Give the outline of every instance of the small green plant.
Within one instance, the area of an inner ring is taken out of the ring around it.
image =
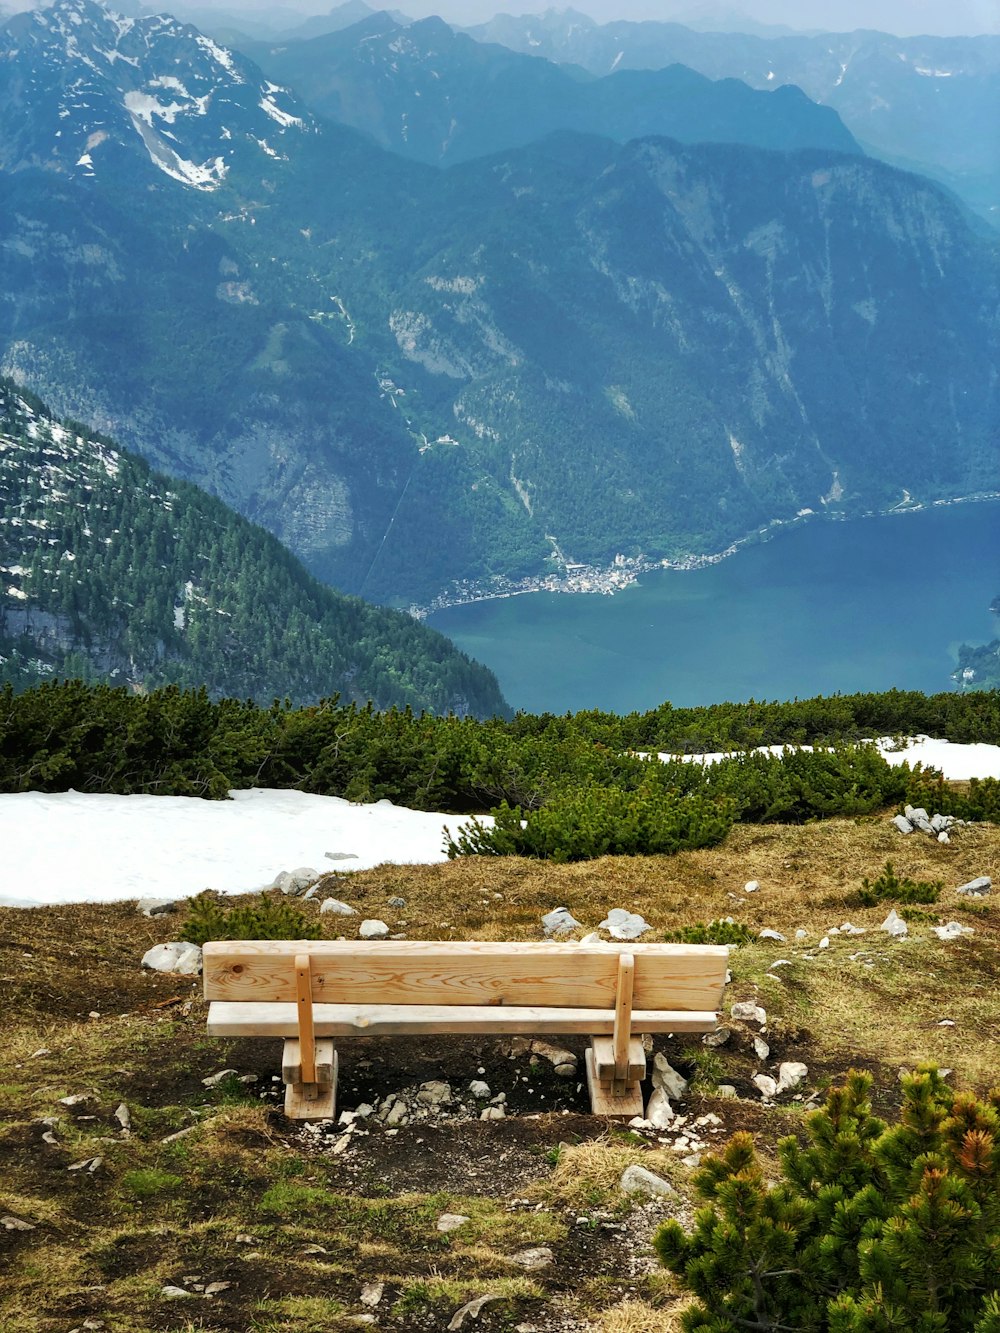
[[[180,929],[180,938],[200,945],[212,940],[317,939],[323,935],[318,923],[310,920],[300,908],[286,900],[269,898],[262,893],[256,903],[236,905],[227,909],[214,894],[205,892],[190,900],[187,916]]]
[[[779,1142],[780,1179],[771,1184],[758,1164],[750,1134],[736,1133],[721,1157],[709,1157],[693,1179],[703,1203],[690,1233],[675,1219],[664,1223],[653,1241],[662,1263],[682,1279],[697,1298],[679,1318],[684,1333],[735,1333],[740,1329],[797,1329],[828,1333],[1000,1333],[1000,1088],[981,1099],[951,1090],[934,1068],[927,1066],[902,1080],[903,1103],[899,1123],[891,1127],[871,1114],[871,1076],[854,1070],[828,1095],[826,1106],[806,1117],[806,1143],[793,1136]]]
[[[174,1192],[184,1184],[182,1177],[155,1167],[131,1169],[124,1173],[120,1181],[122,1191],[136,1199],[147,1199]]]
[[[704,923],[693,923],[665,933],[663,939],[668,942],[678,942],[694,944],[727,945],[743,945],[751,942],[754,938],[754,934],[748,927],[729,918],[723,918]]]
[[[943,887],[943,881],[919,881],[897,876],[891,862],[887,861],[883,871],[875,881],[863,878],[862,887],[858,892],[857,899],[861,906],[872,907],[887,901],[902,904],[928,904],[937,902]]]

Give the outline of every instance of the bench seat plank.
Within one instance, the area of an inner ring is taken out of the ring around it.
[[[313,1008],[315,1036],[321,1037],[445,1034],[556,1034],[611,1035],[614,1028],[614,1009],[553,1007],[360,1004],[315,1004]],[[293,1002],[212,1002],[209,1007],[208,1034],[222,1037],[253,1036],[283,1038],[298,1036],[297,1005]],[[631,1032],[701,1033],[714,1030],[718,1024],[716,1011],[634,1009],[632,1015]]]

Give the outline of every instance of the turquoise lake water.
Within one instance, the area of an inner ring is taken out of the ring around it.
[[[818,522],[778,532],[772,540],[746,549],[716,565],[692,572],[658,571],[643,577],[638,585],[612,596],[536,593],[453,608],[434,614],[428,622],[495,671],[510,705],[527,711],[646,710],[668,700],[679,706],[750,699],[778,699],[901,687],[932,692],[949,689],[959,643],[983,643],[1000,635],[1000,624],[987,608],[1000,591],[1000,502],[958,504],[913,514],[841,522]]]

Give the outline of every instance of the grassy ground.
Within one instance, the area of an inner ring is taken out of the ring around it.
[[[509,1117],[374,1129],[346,1138],[336,1125],[312,1135],[279,1114],[279,1043],[209,1040],[197,982],[141,973],[137,963],[144,949],[171,936],[178,919],[148,921],[126,904],[0,911],[0,983],[4,1044],[0,1070],[0,1213],[33,1229],[0,1229],[0,1333],[69,1333],[70,1329],[311,1331],[362,1328],[443,1330],[470,1298],[492,1297],[463,1328],[659,1333],[672,1328],[684,1296],[650,1258],[649,1239],[660,1216],[690,1216],[690,1173],[670,1135],[639,1137],[589,1116],[580,1085],[497,1040],[358,1041],[342,1044],[340,1105],[346,1109],[436,1077],[461,1088],[479,1076],[508,1097]],[[753,943],[734,952],[727,1003],[753,998],[766,1007],[771,1055],[761,1062],[744,1029],[718,1050],[693,1040],[656,1042],[693,1081],[687,1112],[718,1115],[717,1144],[736,1128],[753,1128],[764,1155],[802,1120],[803,1100],[763,1107],[751,1076],[792,1058],[809,1066],[803,1097],[836,1081],[852,1064],[873,1071],[880,1112],[896,1104],[899,1068],[929,1059],[953,1070],[953,1082],[985,1091],[1000,1071],[1000,910],[996,896],[975,902],[956,896],[954,886],[983,873],[1000,883],[1000,828],[960,829],[949,847],[917,835],[903,839],[883,817],[790,828],[736,828],[722,847],[672,858],[612,859],[566,867],[509,860],[467,860],[434,867],[388,868],[329,880],[328,891],[414,938],[540,938],[539,915],[564,903],[590,930],[616,905],[642,912],[660,934],[721,916],[786,933],[787,943]],[[944,882],[939,903],[916,909],[908,941],[894,942],[875,930],[890,906],[859,907],[857,889],[891,858],[900,874]],[[668,1204],[627,1200],[616,1181],[632,1161],[669,1176],[680,1193]],[[973,937],[941,944],[929,926],[954,919],[974,927]],[[548,1246],[555,1260],[535,1272],[514,1259],[527,1246]],[[824,932],[848,919],[869,933],[816,947]],[[208,1090],[201,1080],[227,1066],[256,1081],[231,1078]],[[445,1211],[470,1218],[454,1232],[436,1230]],[[717,1096],[720,1082],[737,1087],[737,1101]],[[115,1114],[127,1106],[128,1133]]]

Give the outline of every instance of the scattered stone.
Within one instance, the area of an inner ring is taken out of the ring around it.
[[[672,1067],[664,1054],[659,1053],[654,1057],[652,1075],[652,1083],[654,1089],[662,1091],[667,1097],[677,1101],[683,1100],[689,1087],[689,1082],[677,1071]]]
[[[321,905],[320,910],[320,914],[331,914],[345,916],[356,915],[356,909],[338,899],[330,897],[324,900]]]
[[[319,877],[319,872],[311,867],[299,867],[291,871],[280,872],[275,878],[271,887],[279,889],[284,895],[295,896],[303,894]]]
[[[732,1030],[728,1027],[724,1026],[720,1026],[713,1032],[708,1033],[702,1038],[703,1044],[715,1048],[720,1047],[726,1044],[731,1040],[732,1034]]]
[[[178,903],[172,899],[166,899],[144,898],[137,901],[137,912],[149,918],[165,915],[177,911]]]
[[[437,1231],[441,1233],[447,1233],[455,1230],[471,1220],[468,1216],[450,1213],[444,1213],[438,1219],[436,1226]]]
[[[232,1283],[228,1281],[216,1281],[206,1285],[204,1294],[207,1296],[213,1296],[231,1288]]]
[[[817,947],[821,950],[829,949],[830,945],[830,941],[829,936],[824,936],[819,942]]]
[[[982,876],[958,887],[956,890],[959,894],[976,897],[985,896],[991,892],[992,884],[990,877]]]
[[[855,926],[849,922],[845,922],[839,929],[841,934],[852,936],[859,936],[866,933],[865,928],[860,928]]]
[[[914,808],[908,805],[904,809],[904,815],[915,828],[921,831],[929,834],[935,832],[931,825],[928,813],[925,808]]]
[[[904,938],[908,933],[908,927],[906,923],[893,908],[879,928],[894,938]]]
[[[942,844],[950,844],[950,834],[946,831],[941,831],[937,837],[937,841]]]
[[[71,1172],[76,1172],[85,1170],[92,1175],[100,1168],[103,1163],[103,1159],[100,1155],[89,1159],[84,1159],[69,1166],[67,1170]]]
[[[549,1266],[554,1262],[554,1253],[548,1246],[539,1246],[524,1249],[510,1256],[513,1263],[528,1271],[536,1271]]]
[[[627,1167],[620,1179],[620,1189],[627,1194],[643,1193],[658,1196],[674,1195],[676,1191],[671,1183],[662,1177],[637,1164]]]
[[[786,936],[778,931],[769,928],[765,928],[759,932],[758,938],[762,940],[767,940],[779,942],[786,942]]]
[[[937,1024],[937,1026],[942,1027],[955,1027],[956,1025],[954,1020],[948,1019],[941,1019]]]
[[[754,893],[760,891],[760,885],[758,880],[750,880],[744,886],[744,892],[749,893]]]
[[[750,1021],[757,1022],[762,1028],[766,1026],[767,1018],[765,1009],[754,1002],[749,1001],[734,1003],[731,1008],[731,1015],[734,1020],[741,1021]]]
[[[931,815],[930,823],[933,831],[938,834],[949,829],[953,822],[952,817],[938,813]]]
[[[796,941],[801,941],[808,938],[808,933],[805,929],[799,928],[796,929],[794,937]]]
[[[757,1074],[753,1076],[752,1081],[761,1093],[763,1098],[769,1100],[774,1098],[777,1092],[778,1086],[776,1081],[770,1076],[763,1074]]]
[[[505,1112],[503,1104],[492,1105],[484,1109],[479,1116],[482,1121],[497,1120],[505,1118]]]
[[[590,946],[597,945],[604,945],[608,943],[596,932],[590,932],[578,942],[582,945]]]
[[[173,1300],[196,1299],[195,1293],[189,1291],[181,1287],[173,1285],[166,1285],[161,1288],[160,1295],[161,1299],[175,1301]]]
[[[577,1072],[577,1057],[575,1053],[555,1046],[542,1040],[531,1040],[528,1049],[533,1054],[543,1057],[551,1063],[556,1074],[561,1077],[575,1077]]]
[[[118,1122],[123,1132],[127,1133],[130,1129],[130,1113],[127,1105],[123,1102],[117,1108],[114,1113],[114,1117]]]
[[[662,1088],[654,1088],[648,1101],[645,1111],[645,1120],[658,1129],[668,1129],[676,1117],[667,1094]]]
[[[93,1102],[94,1098],[92,1094],[84,1093],[67,1096],[59,1099],[59,1104],[68,1108],[72,1108]]]
[[[806,1065],[800,1062],[782,1062],[779,1066],[778,1092],[791,1091],[796,1089],[808,1075],[808,1069]]]
[[[26,1232],[36,1229],[35,1224],[30,1223],[7,1213],[7,1215],[0,1216],[0,1224],[6,1231],[15,1231]]]
[[[438,1107],[452,1100],[452,1088],[446,1081],[432,1080],[422,1084],[420,1090],[417,1094],[417,1101],[428,1106]]]
[[[559,907],[542,916],[542,923],[544,934],[548,937],[562,933],[568,933],[581,927],[582,924],[573,917],[568,908],[564,907]]]
[[[51,1054],[50,1048],[41,1047],[30,1055],[29,1059],[34,1059],[46,1056]]]
[[[177,941],[154,946],[145,953],[141,961],[141,966],[145,969],[163,973],[172,973],[182,975],[196,975],[202,972],[202,952],[200,947],[186,941]]]
[[[240,1072],[236,1069],[228,1068],[202,1079],[202,1084],[207,1088],[214,1088],[227,1078],[238,1077]]]
[[[390,929],[385,923],[376,919],[367,919],[362,921],[359,931],[359,938],[366,940],[386,939],[390,933]]]
[[[379,1304],[382,1298],[384,1291],[384,1283],[380,1282],[375,1282],[364,1285],[361,1292],[360,1300],[362,1304],[372,1309]]]
[[[762,1061],[766,1061],[770,1054],[770,1048],[767,1042],[757,1035],[753,1040],[754,1051],[758,1059]]]
[[[335,862],[340,861],[359,859],[357,854],[338,852],[328,852],[324,853],[325,858]]]
[[[404,898],[397,896],[393,896],[388,901],[388,906],[396,910],[406,907],[406,901]]]
[[[946,925],[933,927],[933,932],[940,940],[947,941],[974,934],[973,928],[963,925],[956,921],[950,921]]]
[[[473,1080],[469,1086],[469,1091],[474,1098],[485,1100],[491,1097],[491,1090],[488,1084],[481,1080]]]
[[[914,833],[914,826],[906,816],[898,814],[892,818],[892,822],[902,834],[906,835]]]
[[[716,1093],[722,1099],[737,1099],[737,1093],[735,1086],[727,1084],[721,1084],[717,1086]]]
[[[605,920],[599,924],[599,929],[605,929],[609,931],[613,939],[624,941],[635,940],[652,928],[641,915],[619,908],[610,910]]]
[[[449,1333],[453,1333],[462,1328],[467,1319],[477,1319],[484,1305],[504,1298],[500,1295],[494,1294],[485,1294],[466,1303],[455,1313],[447,1327]]]
[[[788,966],[792,966],[792,961],[787,959],[776,959],[769,966],[769,971],[773,972],[776,969]]]

